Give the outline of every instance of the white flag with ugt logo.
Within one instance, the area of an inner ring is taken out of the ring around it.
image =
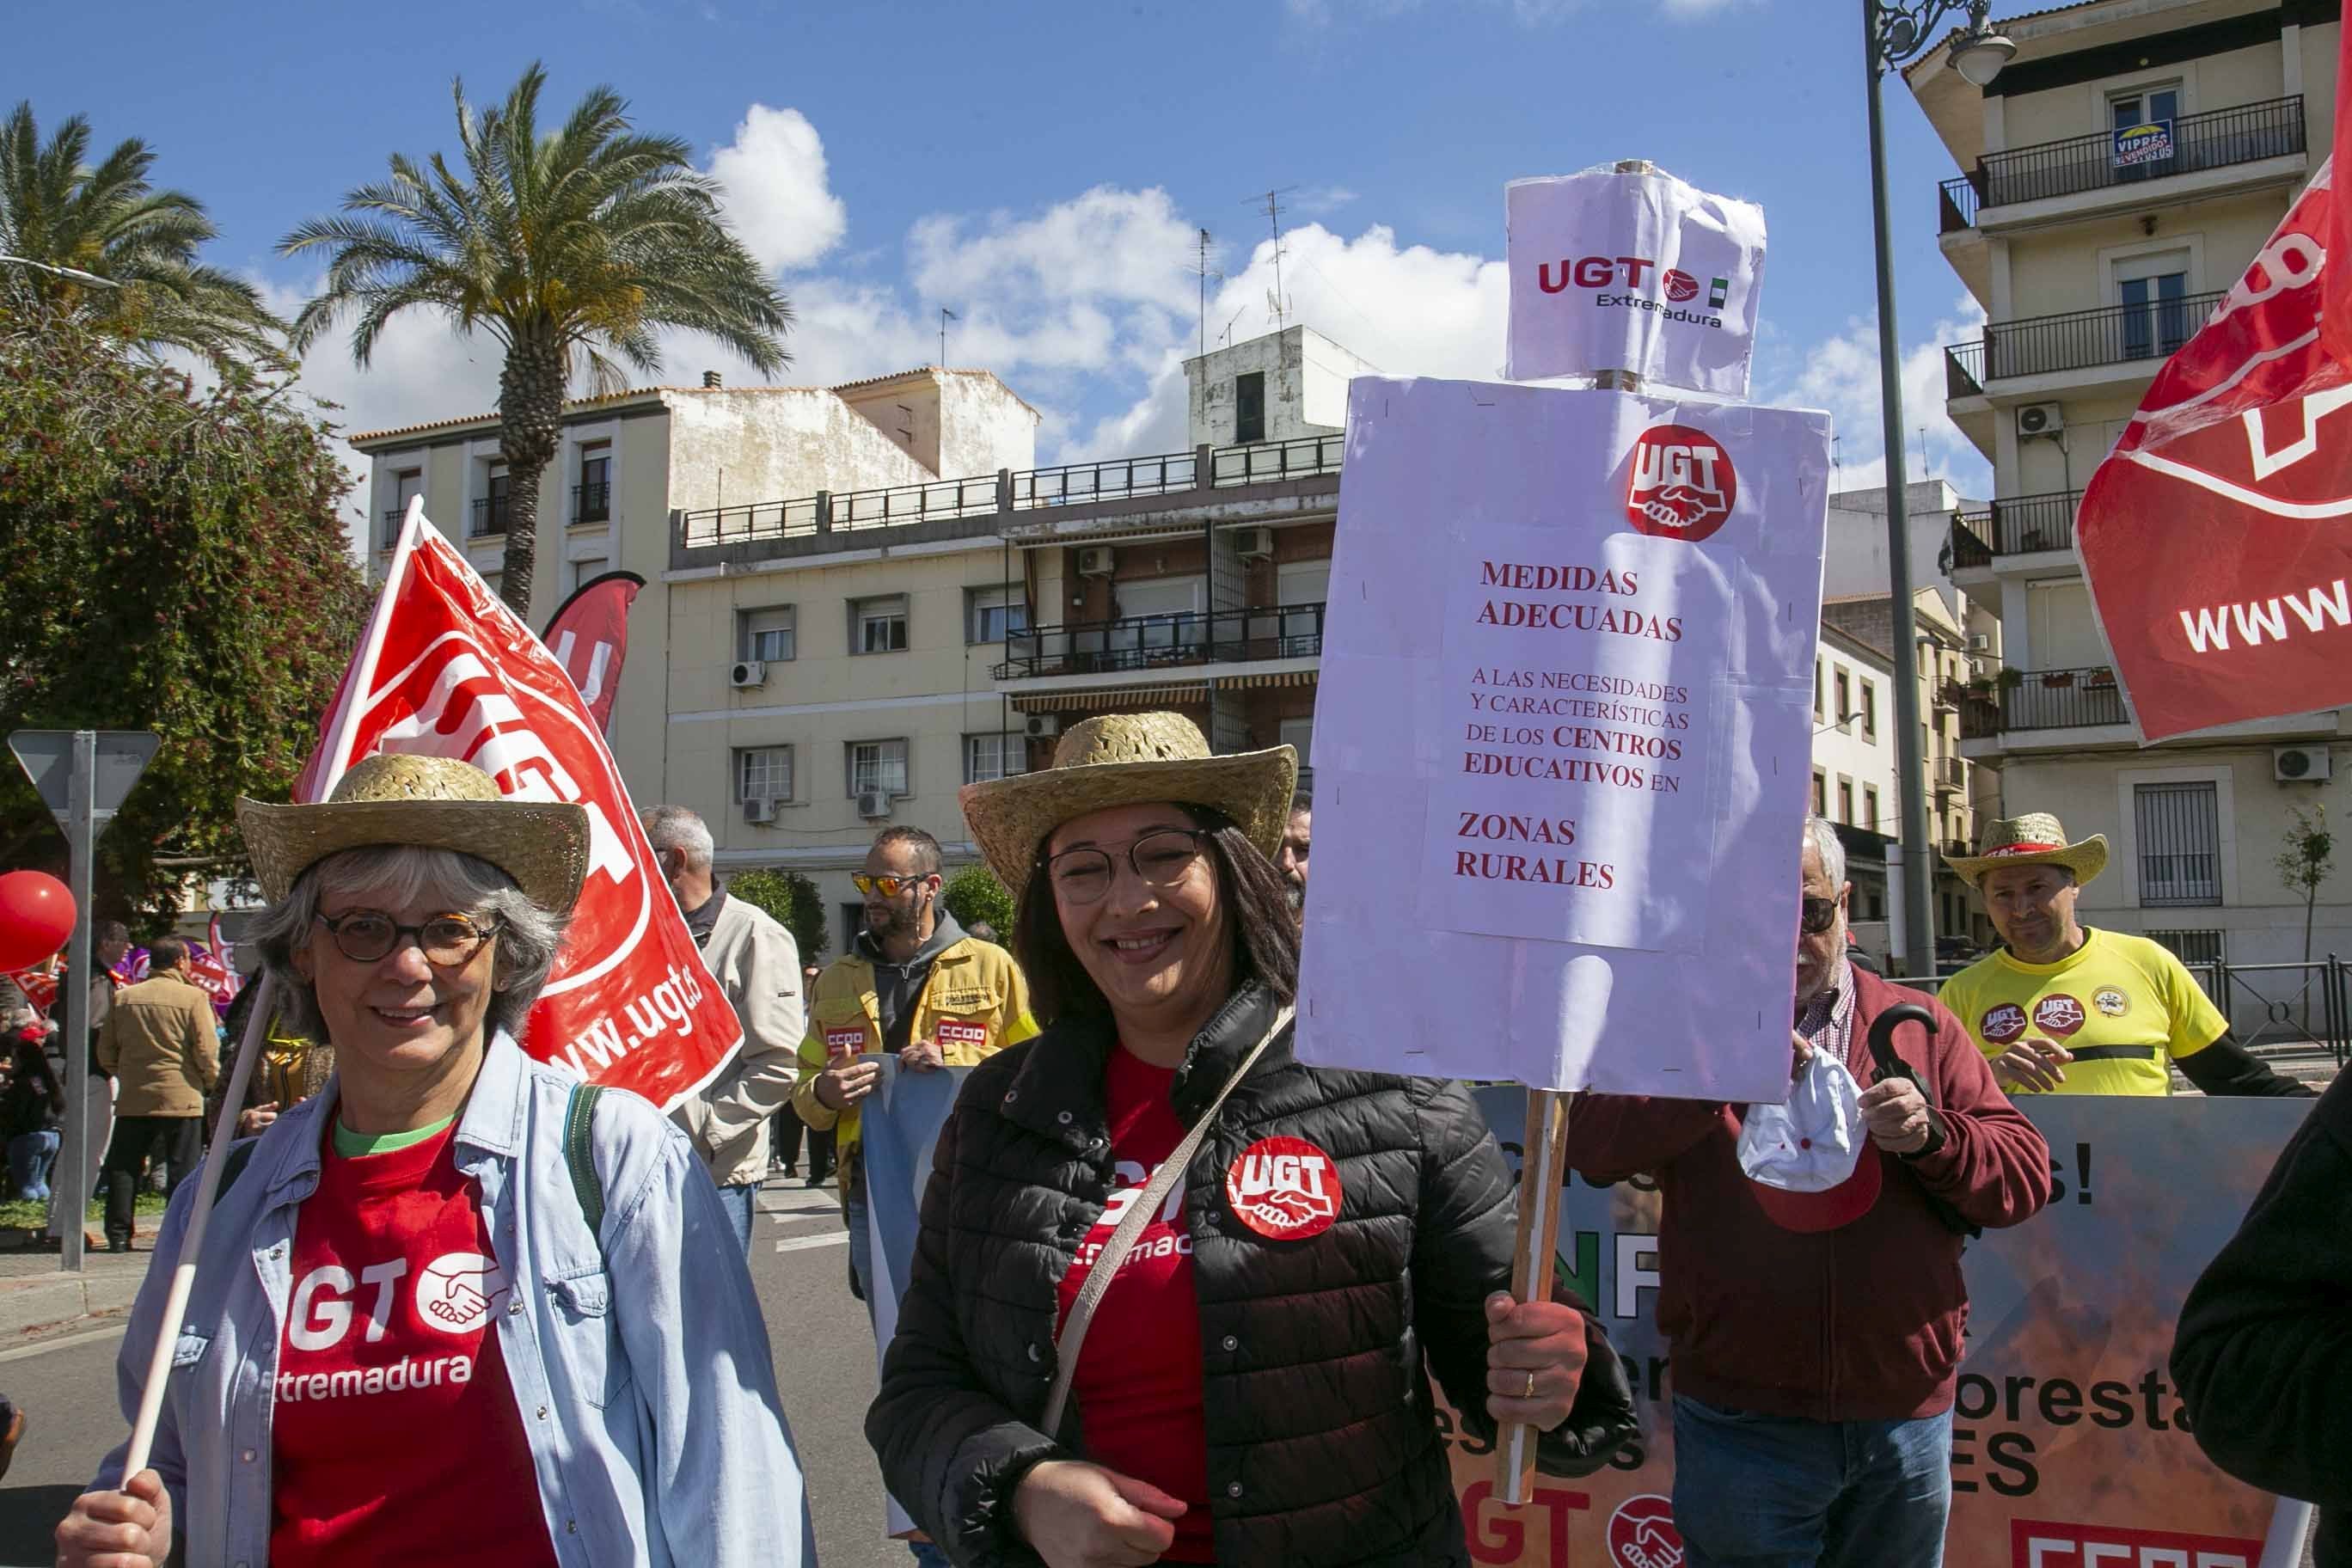
[[[413,508],[368,626],[293,797],[321,801],[353,763],[382,751],[461,758],[485,770],[510,798],[579,803],[590,816],[590,868],[554,968],[529,1019],[525,1048],[541,1060],[569,1067],[597,1083],[631,1089],[666,1109],[701,1086],[723,1066],[741,1039],[739,1021],[709,974],[667,888],[601,731],[571,679],[542,642],[494,595],[456,548]]]
[[[1710,195],[1664,173],[1622,174],[1599,168],[1574,175],[1515,181],[1506,190],[1509,290],[1507,377],[1520,381],[1612,370],[1635,372],[1645,381],[1739,398],[1748,393],[1766,244],[1764,213],[1752,204]]]

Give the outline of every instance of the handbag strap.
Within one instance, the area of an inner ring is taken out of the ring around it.
[[[1149,1178],[1093,1261],[1055,1341],[1056,1366],[1040,1428],[1050,1436],[1060,1428],[1088,1324],[1131,1248],[1186,1169],[1221,1106],[1293,1018],[1295,1008],[1286,1005],[1279,1011],[1266,1033],[1248,1053],[1181,1142]]]

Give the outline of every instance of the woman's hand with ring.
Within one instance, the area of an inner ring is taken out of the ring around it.
[[[1488,1411],[1497,1424],[1524,1424],[1546,1432],[1561,1425],[1572,1408],[1588,1355],[1584,1318],[1574,1307],[1558,1301],[1518,1302],[1498,1291],[1485,1303],[1489,1332],[1488,1372]]]

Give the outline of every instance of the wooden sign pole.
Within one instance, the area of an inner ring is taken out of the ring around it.
[[[1568,1135],[1573,1093],[1530,1089],[1520,1184],[1512,1294],[1520,1302],[1551,1300],[1563,1188],[1568,1175]],[[1505,1505],[1520,1505],[1531,1500],[1538,1431],[1524,1424],[1508,1424],[1500,1428],[1496,1443],[1496,1495]]]

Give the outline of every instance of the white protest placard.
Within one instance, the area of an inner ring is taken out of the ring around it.
[[[1316,718],[1316,826],[1327,843],[1384,848],[1318,860],[1307,901],[1297,1054],[1310,1063],[1573,1089],[1777,1102],[1786,1095],[1802,820],[1809,807],[1811,696],[1828,495],[1829,416],[1816,413],[1488,384],[1365,378],[1354,382]]]
[[[1623,173],[1601,168],[1573,175],[1515,181],[1506,187],[1509,298],[1507,376],[1523,380],[1615,370],[1633,372],[1649,382],[1738,398],[1747,395],[1766,249],[1765,215],[1753,204],[1708,195],[1664,172]]]

